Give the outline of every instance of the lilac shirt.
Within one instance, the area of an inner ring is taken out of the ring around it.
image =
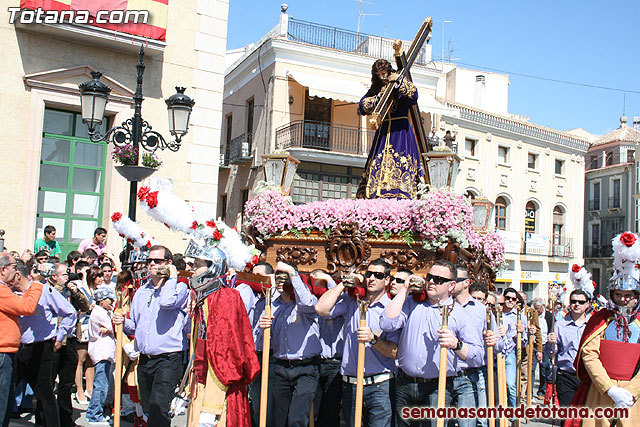
[[[468,318],[468,322],[458,336],[460,340],[469,345],[469,351],[466,360],[458,359],[458,370],[486,366],[486,349],[484,343],[484,333],[486,330],[486,306],[470,296],[468,303],[462,306]]]
[[[189,293],[187,285],[170,278],[160,289],[154,289],[153,281],[149,280],[139,288],[135,294],[131,305],[130,318],[125,319],[124,330],[127,334],[135,333],[135,344],[136,350],[145,355],[156,355],[184,350],[188,347],[187,334],[188,315],[187,302]]]
[[[322,317],[318,317],[319,327],[319,334],[322,351],[321,356],[323,359],[342,358],[344,347],[344,338],[343,334],[344,316],[337,316],[332,318]],[[337,285],[332,281],[327,284],[327,288],[331,289]]]
[[[556,365],[558,369],[572,373],[576,372],[573,363],[577,354],[581,338],[587,323],[588,316],[581,325],[576,324],[573,320],[570,314],[555,323],[555,332],[557,337],[556,344]],[[551,347],[549,342],[546,347],[550,353]]]
[[[93,238],[83,239],[79,245],[77,250],[81,253],[88,249],[94,250],[98,256],[106,252],[107,252],[106,244],[102,243],[96,245],[93,241]]]
[[[251,287],[246,284],[242,283],[235,287],[235,288],[240,294],[241,297],[248,315],[252,315],[252,311],[258,298],[256,296]]]
[[[274,357],[279,359],[298,360],[320,355],[322,349],[320,344],[318,318],[314,308],[318,300],[303,283],[298,275],[291,278],[296,302],[285,303],[279,294],[272,302],[272,313],[274,317],[271,329],[271,346]],[[264,331],[258,326],[257,334],[261,338]],[[260,315],[265,314],[263,309]]]
[[[77,311],[67,299],[59,292],[47,284],[43,284],[43,290],[35,311],[33,315],[29,316],[20,316],[19,320],[22,332],[21,339],[21,344],[30,344],[36,342],[42,342],[54,338],[60,343],[75,330],[77,317]]]
[[[502,313],[503,325],[507,326],[507,330],[503,341],[504,345],[502,351],[505,356],[509,354],[516,349],[517,333],[517,311],[515,308],[507,313]],[[521,314],[521,321],[525,328],[524,332],[522,334],[522,348],[524,349],[528,340],[528,326],[526,316],[523,311]]]
[[[112,313],[97,304],[92,311],[90,316],[88,353],[91,359],[94,364],[103,361],[115,362],[116,348],[116,341],[113,332],[111,317]],[[112,333],[100,333],[100,327],[107,328]]]
[[[360,308],[357,300],[346,293],[343,293],[330,312],[328,318],[333,318],[339,316],[344,316],[344,349],[341,367],[341,374],[351,376],[357,376],[358,343],[357,330],[360,325]],[[380,326],[380,319],[386,307],[392,300],[385,293],[380,300],[369,307],[366,314],[367,324],[375,335],[379,335],[381,339],[398,343],[399,337],[399,331],[391,332],[383,332]],[[388,372],[396,372],[395,361],[380,354],[370,343],[365,343],[365,376],[370,376]]]
[[[385,310],[380,320],[381,329],[388,332],[402,330],[398,344],[398,367],[410,376],[430,379],[439,378],[439,361],[440,353],[439,336],[437,332],[441,327],[442,315],[437,305],[431,305],[428,300],[422,303],[418,303],[410,297],[405,300],[401,313],[395,318],[391,319],[387,317],[387,310]],[[448,328],[457,336],[461,336],[461,331],[469,321],[467,315],[459,304],[455,304],[449,316]],[[450,348],[447,352],[447,376],[456,375],[458,358]],[[477,350],[471,348],[475,345],[471,343],[466,343],[471,354]],[[452,298],[448,298],[441,305],[448,305],[453,304]]]

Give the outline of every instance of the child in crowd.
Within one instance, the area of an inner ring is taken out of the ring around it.
[[[93,386],[93,391],[86,414],[87,421],[93,425],[108,425],[109,417],[103,416],[103,411],[109,390],[112,383],[115,360],[116,344],[111,318],[116,298],[115,293],[110,287],[104,285],[97,288],[94,294],[96,305],[91,314],[90,319],[88,353],[95,366],[95,370]]]

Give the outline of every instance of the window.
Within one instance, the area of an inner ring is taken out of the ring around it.
[[[248,189],[245,189],[241,190],[241,212],[242,222],[244,222],[244,217],[245,205],[248,200],[249,191]]]
[[[613,179],[612,181],[612,185],[610,201],[609,206],[611,208],[620,208],[620,200],[621,180],[619,179]]]
[[[107,151],[106,143],[93,143],[87,137],[86,125],[82,123],[80,113],[56,110],[47,108],[44,115],[42,146],[36,224],[36,235],[41,238],[45,226],[52,225],[56,227],[57,239],[60,244],[63,255],[76,248],[80,240],[93,236],[94,229],[100,226],[103,208],[104,174]],[[104,135],[106,128],[106,120],[101,131]]]
[[[597,169],[600,167],[599,156],[595,155],[591,155],[590,157],[589,155],[589,162],[588,160],[587,170],[596,169]]]
[[[565,173],[564,169],[565,163],[565,161],[561,159],[555,159],[555,174],[558,175],[564,175]]]
[[[596,287],[594,291],[594,295],[596,295],[603,294],[606,289],[606,283],[602,286],[599,284],[601,283],[600,276],[600,268],[598,267],[595,267],[591,268],[592,275],[592,279],[595,283]]]
[[[220,217],[222,220],[222,221],[226,221],[227,203],[227,195],[225,194],[223,195],[221,195],[220,206],[221,206],[221,210]]]
[[[591,210],[600,210],[600,183],[598,182],[594,182],[592,188],[592,193],[593,209]]]
[[[564,209],[560,206],[555,206],[553,212],[552,256],[561,256],[563,257],[570,256],[571,252],[571,247],[570,240],[563,236],[564,218]]]
[[[503,146],[498,146],[498,163],[505,164],[509,164],[509,147]]]
[[[592,246],[600,246],[600,224],[591,224],[591,242]]]
[[[478,141],[473,139],[467,138],[465,138],[465,156],[470,157],[477,157],[477,147]]]
[[[631,149],[627,150],[627,162],[629,163],[633,163],[635,160],[635,150]]]
[[[506,230],[507,226],[507,208],[508,204],[505,198],[501,197],[497,197],[495,204],[495,225],[496,229]]]
[[[358,188],[363,170],[359,168],[310,163],[306,163],[299,167],[295,177],[291,194],[294,203],[304,203],[321,200],[335,199],[354,198]]]
[[[232,136],[232,114],[229,114],[226,118],[226,134],[225,155],[224,164],[228,164],[228,163],[230,156],[230,152]]]
[[[246,129],[247,141],[249,145],[249,152],[251,152],[252,137],[253,135],[255,102],[253,98],[246,102],[247,116],[247,127]]]
[[[528,168],[534,170],[538,169],[537,168],[538,154],[532,153],[528,153]]]
[[[525,210],[525,225],[524,223],[525,232],[529,232],[534,233],[536,232],[536,225],[537,207],[533,201],[529,201],[526,205]]]

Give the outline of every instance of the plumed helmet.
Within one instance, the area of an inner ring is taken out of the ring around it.
[[[609,284],[609,290],[627,290],[640,291],[640,271],[637,266],[640,261],[640,243],[634,233],[629,232],[625,232],[616,236],[612,241],[614,265],[614,273],[610,279]]]
[[[228,272],[227,258],[224,252],[217,247],[191,241],[188,246],[184,256],[201,259],[207,262],[208,266],[207,270],[198,275],[191,278],[190,282],[192,287],[198,294],[198,300],[202,299],[222,286],[224,282],[226,273]]]

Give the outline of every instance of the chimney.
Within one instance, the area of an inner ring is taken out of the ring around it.
[[[484,109],[484,103],[485,81],[485,75],[477,75],[475,85],[474,102],[474,106],[480,109]]]
[[[635,116],[633,119],[633,127],[635,130],[639,130],[640,121],[640,117]]]

